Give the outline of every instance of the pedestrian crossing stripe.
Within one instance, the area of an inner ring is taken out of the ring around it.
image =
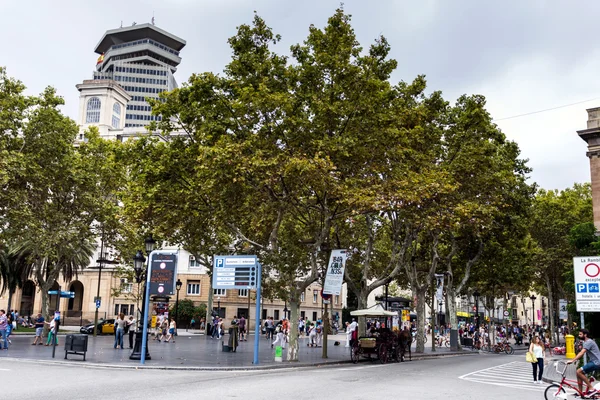
[[[530,362],[519,361],[512,362],[480,370],[460,376],[459,379],[478,383],[513,388],[522,390],[526,390],[538,392],[544,392],[548,384],[544,382],[538,386],[533,383],[532,367]]]

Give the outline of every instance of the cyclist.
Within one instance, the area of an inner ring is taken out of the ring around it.
[[[582,367],[577,369],[577,379],[580,392],[583,392],[583,382],[585,382],[587,386],[587,391],[585,394],[586,398],[599,392],[593,388],[586,374],[588,374],[596,370],[600,370],[600,351],[595,341],[589,337],[589,332],[586,328],[579,331],[579,339],[583,341],[583,347],[576,357],[566,363],[570,364],[575,362],[584,356],[584,354],[588,354],[589,358],[589,362]]]

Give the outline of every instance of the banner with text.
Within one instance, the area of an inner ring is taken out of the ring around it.
[[[566,299],[560,299],[559,302],[559,318],[562,320],[567,320],[568,318],[568,314],[567,305],[568,303]]]
[[[173,295],[175,291],[175,287],[177,263],[177,255],[174,253],[159,253],[153,252],[151,256],[150,273],[150,286],[148,292],[150,296],[156,295],[161,296],[168,296]]]
[[[342,287],[347,254],[345,249],[335,249],[337,250],[332,250],[326,275],[323,290],[324,294],[340,295]]]

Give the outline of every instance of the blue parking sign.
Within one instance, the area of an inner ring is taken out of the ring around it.
[[[587,284],[585,283],[577,283],[576,285],[576,289],[577,293],[587,293]]]

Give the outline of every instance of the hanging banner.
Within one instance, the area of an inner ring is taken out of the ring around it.
[[[566,299],[560,299],[559,302],[559,318],[562,320],[566,320],[568,319],[568,315],[567,306],[568,303]]]
[[[537,318],[537,320],[541,320],[542,319],[542,315],[541,310],[536,310]]]
[[[442,274],[435,274],[436,282],[436,297],[439,303],[443,301],[443,295],[444,275]]]
[[[342,249],[338,249],[336,250],[332,250],[330,257],[322,293],[327,294],[340,295],[342,287],[345,267],[346,259],[346,250]]]

